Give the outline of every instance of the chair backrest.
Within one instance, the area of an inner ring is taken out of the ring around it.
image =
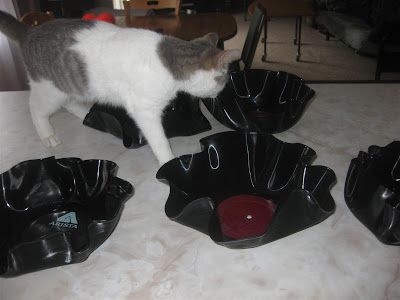
[[[242,52],[241,59],[244,63],[244,70],[250,69],[259,40],[261,33],[263,29],[263,26],[266,21],[266,10],[260,3],[255,7],[254,11],[249,28]]]
[[[37,26],[42,24],[50,20],[55,19],[53,12],[49,11],[45,12],[41,12],[33,11],[32,12],[28,12],[23,15],[20,20],[21,22],[31,26]]]
[[[126,17],[130,17],[130,11],[131,9],[136,10],[134,9],[150,10],[154,9],[154,10],[170,8],[174,8],[175,10],[175,15],[179,14],[181,4],[181,0],[131,0],[129,1],[123,1],[124,8]]]

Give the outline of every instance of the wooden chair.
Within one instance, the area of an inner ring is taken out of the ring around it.
[[[33,12],[28,12],[23,15],[20,20],[22,22],[30,26],[37,26],[56,18],[55,17],[52,11],[43,12],[31,11]]]
[[[231,64],[230,68],[230,72],[240,71],[240,61],[244,62],[244,70],[250,70],[253,60],[260,38],[261,32],[265,26],[266,18],[266,10],[261,4],[257,4],[254,11],[248,31],[244,45],[242,50],[241,59]]]
[[[244,69],[247,70],[251,68],[251,67],[256,49],[259,42],[261,33],[266,22],[266,9],[259,3],[255,8],[244,45],[242,52],[241,58],[245,65]]]
[[[124,8],[125,12],[125,15],[128,19],[130,16],[130,11],[133,9],[152,10],[152,9],[156,10],[170,8],[174,8],[175,10],[175,15],[178,15],[180,10],[181,4],[181,0],[132,0],[128,1],[123,1]]]

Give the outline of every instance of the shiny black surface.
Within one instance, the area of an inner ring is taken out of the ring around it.
[[[396,141],[389,144],[385,147],[370,146],[367,153],[360,150],[358,157],[352,160],[350,164],[346,180],[344,193],[346,202],[348,206],[356,218],[361,222],[384,244],[396,245],[400,245],[400,141]]]
[[[91,109],[84,119],[83,124],[89,127],[105,132],[109,133],[123,140],[123,143],[126,148],[138,148],[148,143],[133,119],[129,116],[124,108],[120,107],[114,107],[102,104],[95,104]],[[165,110],[163,117],[163,122],[164,130],[168,138],[179,136],[187,136],[197,134],[211,129],[211,125],[201,112],[199,106],[198,100],[194,99],[189,95],[184,93],[180,93]]]
[[[57,159],[52,157],[22,162],[0,175],[1,180],[0,211],[0,277],[11,277],[39,270],[83,261],[99,246],[107,239],[117,225],[124,203],[133,193],[133,188],[131,184],[121,179],[116,177],[117,165],[111,161],[97,160],[89,160],[83,161],[77,158],[69,158]]]
[[[287,73],[256,69],[249,70],[232,73],[230,80],[223,91],[219,95],[217,99],[202,99],[203,102],[216,119],[224,125],[232,129],[242,131],[254,131],[264,133],[276,133],[284,131],[293,126],[301,117],[309,102],[316,93],[305,84],[304,80],[292,74]]]
[[[268,134],[233,132],[224,132],[201,139],[202,152],[195,154],[178,157],[162,166],[157,173],[157,178],[168,182],[170,186],[170,193],[165,206],[166,215],[172,220],[210,235],[214,242],[232,248],[245,248],[259,246],[294,233],[320,222],[334,212],[335,205],[330,193],[330,188],[336,179],[334,172],[329,168],[322,166],[312,166],[308,165],[316,155],[315,151],[305,145],[285,143]],[[237,195],[253,195],[276,203],[276,208],[265,232],[261,235],[238,239],[229,238],[223,234],[218,215],[218,207],[224,200]]]

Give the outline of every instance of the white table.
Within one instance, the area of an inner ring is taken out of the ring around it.
[[[314,163],[331,167],[335,172],[338,180],[331,192],[337,205],[336,212],[324,222],[286,238],[253,249],[233,250],[215,244],[208,236],[171,221],[164,215],[164,205],[169,193],[169,187],[154,178],[159,166],[148,146],[133,150],[126,150],[119,139],[83,126],[77,118],[65,111],[55,114],[52,120],[64,143],[56,148],[48,149],[42,145],[33,127],[28,109],[28,92],[0,92],[0,173],[22,161],[50,156],[107,159],[119,164],[118,176],[131,182],[135,188],[135,195],[128,200],[117,228],[107,241],[82,263],[49,269],[9,279],[0,279],[0,300],[48,299],[95,300],[150,299],[304,299],[355,300],[400,299],[400,247],[382,245],[351,213],[344,202],[343,189],[350,160],[373,144],[384,146],[400,137],[400,84],[321,84],[312,86],[316,92],[316,96],[301,120],[291,129],[275,136],[284,141],[303,143],[313,148],[319,155]],[[176,155],[199,152],[199,138],[227,129],[205,112],[213,127],[212,131],[189,137],[171,138],[172,147]]]

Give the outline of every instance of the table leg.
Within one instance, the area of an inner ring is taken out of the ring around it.
[[[299,17],[296,17],[295,30],[295,35],[294,42],[295,46],[297,44],[298,32],[298,21]]]
[[[302,16],[298,17],[299,21],[298,22],[298,50],[297,54],[296,61],[299,61],[300,60],[301,52],[301,38],[302,22]]]
[[[267,49],[266,51],[267,42],[267,27],[268,19],[266,16],[264,23],[264,39],[263,37],[264,43],[264,53],[262,57],[262,61],[264,62],[268,61],[266,60],[267,54]]]

